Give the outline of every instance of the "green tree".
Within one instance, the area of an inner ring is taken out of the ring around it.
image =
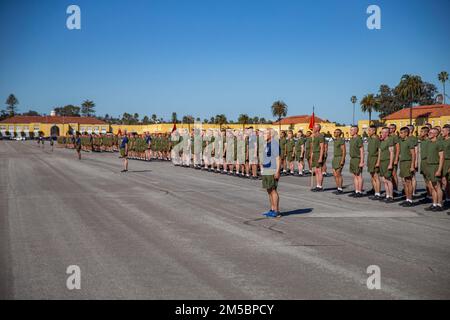
[[[142,122],[144,125],[148,125],[150,122],[150,120],[148,116],[144,116],[142,120]]]
[[[156,114],[152,114],[151,118],[153,123],[156,123],[157,121],[157,115]]]
[[[185,115],[184,117],[183,115],[182,121],[183,123],[188,124],[188,129],[190,133],[190,125],[194,123],[194,117],[191,115]]]
[[[279,123],[279,131],[281,134],[281,124],[280,122],[283,117],[286,117],[288,109],[288,107],[285,102],[281,101],[275,101],[272,105],[271,109],[272,113],[273,116],[277,118],[277,120]]]
[[[439,81],[442,82],[443,88],[443,99],[445,105],[446,103],[446,95],[445,84],[447,80],[448,82],[448,73],[445,71],[443,71],[439,73],[438,76]]]
[[[410,111],[410,124],[413,124],[412,113],[414,103],[419,103],[422,95],[423,84],[424,85],[420,76],[410,75],[404,75],[401,79],[399,84],[395,89],[396,94],[403,100],[405,106],[409,107]]]
[[[81,114],[86,117],[90,117],[95,115],[95,104],[93,101],[89,100],[85,100],[81,105]]]
[[[356,96],[352,96],[350,100],[353,105],[353,113],[352,124],[355,125],[355,105],[357,102],[357,98]]]
[[[41,115],[37,112],[32,110],[29,110],[29,111],[22,114],[24,116],[39,116]]]
[[[7,107],[6,110],[8,112],[11,117],[15,115],[17,110],[17,107],[16,107],[19,103],[18,99],[13,95],[15,94],[10,94],[7,99],[6,102]]]
[[[80,107],[72,105],[67,105],[63,107],[58,107],[54,109],[56,115],[61,116],[70,116],[79,117],[80,115]]]
[[[244,127],[248,124],[250,119],[248,115],[246,114],[240,114],[238,118],[238,123],[242,124],[243,128],[244,129],[246,128]]]
[[[369,125],[371,125],[372,120],[371,118],[372,112],[377,111],[378,111],[378,102],[375,97],[374,94],[369,94],[365,96],[364,96],[360,103],[361,107],[361,110],[364,112],[368,112],[369,114]]]
[[[215,124],[219,124],[219,128],[221,129],[223,125],[227,123],[227,119],[225,115],[224,114],[220,114],[215,116],[214,121]]]

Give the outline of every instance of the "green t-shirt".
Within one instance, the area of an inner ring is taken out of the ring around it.
[[[361,137],[360,136],[356,136],[355,138],[350,139],[350,157],[353,158],[360,158],[360,149],[363,145],[363,141]]]
[[[287,139],[283,137],[284,138],[281,138],[279,142],[281,153],[284,154],[286,146]]]
[[[342,146],[345,145],[345,140],[342,138],[336,138],[338,139],[334,139],[334,157],[342,157],[343,155]]]
[[[414,146],[414,147],[418,146],[418,138],[415,136],[409,136],[408,138]]]
[[[444,150],[444,157],[446,160],[450,160],[450,138],[449,138],[442,140],[442,142]]]
[[[368,157],[374,157],[372,158],[378,157],[378,150],[380,145],[380,141],[378,137],[379,136],[374,135],[373,136],[368,138]]]
[[[428,149],[429,140],[427,139],[425,139],[421,141],[420,146],[420,152],[421,160],[425,160],[427,159]]]
[[[390,159],[390,153],[389,148],[394,146],[394,144],[393,139],[388,138],[380,142],[380,161],[389,161]]]
[[[316,137],[312,137],[312,152],[315,153],[320,153],[320,144],[325,142],[324,136],[321,134],[320,134]]]
[[[295,141],[292,137],[292,139],[287,139],[286,142],[285,146],[286,150],[286,153],[289,154],[293,152],[295,147]]]
[[[408,138],[404,139],[405,140],[401,139],[400,142],[400,161],[412,161],[411,150],[415,148],[414,141]]]
[[[443,141],[435,140],[437,141],[429,141],[428,145],[427,164],[432,164],[434,165],[439,164],[439,152],[440,152],[444,150]]]
[[[301,148],[303,144],[305,144],[306,139],[303,137],[299,137],[301,138],[298,138],[295,144],[295,151],[296,153],[300,153],[301,152]]]

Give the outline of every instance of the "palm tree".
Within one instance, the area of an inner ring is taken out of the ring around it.
[[[247,114],[240,114],[238,118],[238,122],[243,125],[243,129],[245,129],[245,125],[248,124],[250,118],[249,117]]]
[[[358,99],[357,98],[356,96],[352,96],[351,98],[351,102],[353,105],[353,117],[352,124],[355,125],[355,104],[356,104]]]
[[[186,115],[182,118],[182,122],[185,123],[189,124],[188,125],[188,129],[190,133],[190,124],[194,123],[194,117],[190,115]]]
[[[272,106],[271,108],[272,112],[272,115],[277,118],[277,120],[279,123],[279,131],[281,134],[281,119],[287,115],[288,107],[283,101],[275,101]]]
[[[369,114],[369,127],[371,124],[371,116],[372,112],[377,111],[378,111],[378,102],[375,97],[374,94],[369,94],[365,96],[364,96],[360,103],[361,107],[361,110],[364,112],[368,112]]]
[[[404,100],[406,104],[410,109],[410,123],[412,126],[412,115],[413,105],[420,97],[422,93],[422,87],[423,83],[421,77],[419,76],[404,75],[401,79],[400,83],[395,89],[397,94]]]
[[[81,112],[83,116],[90,117],[90,116],[95,114],[95,104],[94,102],[89,100],[85,100],[82,104],[82,108]]]
[[[223,125],[227,123],[227,119],[225,115],[223,114],[218,114],[220,115],[216,115],[214,121],[217,124],[219,124],[219,128],[221,131],[222,125]]]
[[[6,110],[12,118],[12,116],[14,116],[17,110],[16,105],[20,104],[19,103],[19,102],[15,96],[13,95],[15,94],[10,94],[7,99],[6,102],[7,107]]]
[[[445,71],[443,71],[439,73],[438,76],[439,81],[442,82],[443,86],[443,96],[444,104],[446,104],[446,96],[445,87],[445,83],[448,79],[448,73]]]

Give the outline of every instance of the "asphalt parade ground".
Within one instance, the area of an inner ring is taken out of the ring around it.
[[[416,299],[450,299],[450,216],[447,211],[436,213],[424,211],[425,204],[403,209],[397,203],[387,204],[365,198],[355,199],[347,195],[333,195],[334,181],[332,177],[325,179],[325,193],[311,193],[309,177],[282,177],[279,186],[283,216],[278,219],[267,219],[260,214],[268,210],[267,194],[261,187],[261,182],[173,166],[170,162],[155,162],[130,161],[129,173],[120,173],[121,163],[117,153],[83,153],[83,159],[78,161],[74,150],[55,148],[52,154],[48,142],[43,150],[34,142],[0,141],[0,299]],[[67,266],[79,266],[81,289],[69,290],[67,286]],[[368,289],[368,266],[378,266],[380,271],[380,289]],[[353,191],[347,167],[344,176],[345,192]],[[365,172],[365,190],[369,189],[369,175]],[[423,181],[419,177],[419,188],[423,193]]]

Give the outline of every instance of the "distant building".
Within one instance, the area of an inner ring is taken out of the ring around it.
[[[46,137],[64,135],[78,131],[82,133],[106,133],[110,131],[110,127],[108,123],[91,117],[71,117],[59,116],[53,115],[55,116],[16,116],[0,121],[0,132],[4,137],[8,131],[10,135],[15,135],[19,136],[23,132],[27,137],[32,136],[38,137],[41,132]]]
[[[433,126],[443,126],[446,124],[450,124],[450,105],[446,104],[436,104],[438,105],[417,106],[412,108],[412,114],[413,124],[417,130],[416,133],[420,130],[420,127],[429,122]],[[383,118],[381,122],[385,125],[394,124],[396,125],[398,129],[410,124],[410,108],[405,108]],[[369,120],[360,120],[358,125],[362,131],[366,131],[369,126]]]

